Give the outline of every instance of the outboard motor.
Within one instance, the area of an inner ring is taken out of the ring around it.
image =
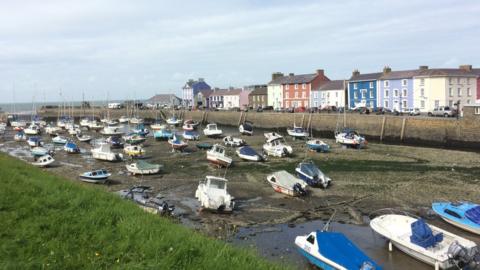
[[[449,246],[447,253],[449,258],[449,259],[453,261],[460,269],[467,269],[471,270],[480,269],[480,252],[476,246],[469,249],[463,246],[456,241]]]
[[[293,189],[294,192],[299,194],[303,196],[306,195],[306,192],[304,188],[302,188],[302,187],[299,183],[295,183],[297,184],[294,184]]]
[[[175,208],[175,206],[174,205],[170,205],[165,201],[163,201],[159,206],[158,210],[160,215],[165,215],[172,216],[174,215],[173,212]]]

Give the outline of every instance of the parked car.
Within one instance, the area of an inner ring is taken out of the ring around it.
[[[448,117],[452,117],[456,116],[456,110],[452,109],[448,106],[441,106],[436,108],[432,111],[428,111],[428,116],[439,116]]]
[[[294,113],[295,112],[295,108],[291,107],[290,108],[286,108],[285,111],[285,112],[290,113]]]
[[[263,112],[263,109],[260,105],[258,108],[257,106],[256,112]]]
[[[416,116],[420,115],[420,110],[419,108],[415,108],[413,109],[409,109],[407,110],[409,115],[412,116]]]
[[[375,111],[376,114],[379,115],[387,114],[391,114],[394,112],[391,109],[382,107],[378,107]]]
[[[263,111],[270,111],[274,110],[273,106],[265,106],[261,109],[263,109]]]
[[[306,108],[304,107],[298,107],[294,109],[294,112],[302,113],[306,111]]]

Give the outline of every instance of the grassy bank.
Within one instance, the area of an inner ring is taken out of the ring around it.
[[[59,269],[109,269],[113,268],[128,269],[273,269],[280,268],[259,258],[252,252],[232,247],[219,241],[212,240],[163,218],[146,213],[133,204],[93,187],[86,187],[32,167],[16,159],[0,154],[0,269],[48,268]]]

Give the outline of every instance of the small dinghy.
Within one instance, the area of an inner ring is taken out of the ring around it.
[[[437,213],[442,219],[451,224],[465,230],[476,234],[480,234],[480,205],[469,202],[434,202],[432,206],[433,211]]]
[[[267,155],[278,157],[284,157],[289,155],[293,153],[293,148],[289,145],[285,144],[282,136],[271,136],[266,142],[263,146],[263,149]]]
[[[67,139],[61,136],[56,136],[52,138],[52,142],[55,144],[62,145],[66,144],[68,141]]]
[[[466,261],[469,260],[459,252],[463,250],[465,254],[470,254],[477,249],[476,243],[426,223],[422,219],[418,219],[403,215],[388,214],[376,217],[370,223],[370,227],[378,234],[386,238],[396,247],[407,254],[417,259],[435,267],[435,269],[448,269],[454,267],[459,260]]]
[[[124,142],[120,136],[111,136],[106,139],[106,142],[110,144],[112,148],[123,148],[124,146]]]
[[[329,270],[381,270],[382,268],[366,255],[352,242],[342,233],[335,232],[321,231],[317,230],[317,231],[304,236],[297,236],[295,239],[295,243],[301,255],[305,257],[310,263],[322,269]]]
[[[220,167],[229,167],[232,163],[232,158],[231,158],[226,155],[226,148],[218,144],[215,144],[211,149],[207,151],[207,160],[208,160],[212,163]]]
[[[206,176],[204,180],[200,181],[194,196],[199,200],[202,209],[206,209],[221,212],[230,212],[234,209],[234,204],[233,197],[228,193],[227,188],[227,184],[228,180],[224,178],[212,176]]]
[[[144,137],[148,135],[150,131],[146,128],[145,127],[143,124],[138,124],[136,128],[132,129],[132,132],[136,134]]]
[[[146,141],[146,138],[142,135],[140,135],[136,133],[131,133],[127,135],[123,137],[123,138],[127,144],[135,145],[136,144],[140,144]]]
[[[98,147],[91,150],[92,156],[93,158],[101,160],[110,161],[119,161],[123,160],[123,155],[118,153],[112,152],[109,144],[103,143],[98,146]]]
[[[312,161],[303,161],[305,162],[300,162],[297,166],[295,170],[297,174],[297,176],[311,186],[320,186],[324,188],[327,188],[331,183],[331,179],[324,174]]]
[[[31,149],[31,154],[35,157],[39,157],[47,155],[49,155],[53,156],[53,151],[47,149],[43,147],[35,147]]]
[[[154,138],[157,140],[167,140],[173,138],[173,132],[170,130],[165,128],[165,129],[158,130],[154,132]]]
[[[139,160],[135,162],[127,165],[126,164],[126,168],[128,172],[134,175],[141,174],[139,175],[155,174],[159,172],[163,166],[164,165],[156,164],[152,164],[147,162],[143,160]]]
[[[183,151],[187,146],[188,148],[188,143],[182,140],[175,135],[174,135],[172,139],[168,140],[168,142],[172,147],[173,150]]]
[[[64,150],[68,153],[80,153],[80,150],[78,146],[73,142],[70,141],[68,142],[64,145]]]
[[[245,121],[245,122],[239,125],[239,130],[240,134],[245,135],[253,135],[253,123],[248,121]]]
[[[249,161],[261,161],[265,159],[260,155],[252,148],[249,146],[245,146],[238,148],[236,151],[237,154],[241,159]]]
[[[145,150],[139,145],[125,145],[124,148],[124,152],[129,156],[135,158],[143,157],[145,154]]]
[[[33,165],[39,167],[47,167],[51,165],[55,161],[52,156],[48,155],[41,156],[37,158],[36,159],[35,161],[31,163]]]
[[[302,196],[306,195],[307,184],[302,180],[297,178],[291,174],[284,170],[278,171],[272,174],[267,176],[267,180],[271,185],[276,192],[282,193],[291,196]]]
[[[100,169],[102,170],[96,170],[84,173],[79,176],[82,181],[92,183],[100,183],[102,184],[106,182],[111,175],[111,174],[106,171],[105,169]]]
[[[339,132],[335,134],[335,136],[336,142],[342,145],[347,147],[351,147],[359,149],[366,147],[368,143],[365,138],[361,136],[355,131],[351,129],[347,128],[346,128],[341,132]]]
[[[218,128],[217,124],[213,123],[210,124],[209,123],[203,131],[205,136],[210,137],[218,137],[222,135],[223,133],[223,131],[219,129]]]
[[[172,125],[176,126],[182,123],[182,119],[177,118],[174,116],[169,118],[165,121],[170,125]]]
[[[24,132],[21,131],[17,132],[14,136],[14,140],[18,142],[25,141],[27,141],[27,136]]]
[[[295,139],[303,139],[308,137],[309,135],[308,131],[302,127],[299,127],[295,126],[291,129],[287,129],[287,133],[292,137]]]
[[[323,152],[321,153],[329,152],[330,148],[330,146],[323,141],[318,139],[310,139],[312,140],[308,140],[306,143],[307,148],[313,151],[318,152]]]
[[[199,123],[192,120],[186,120],[183,125],[182,128],[187,131],[191,131],[197,128],[197,127]]]
[[[196,131],[189,131],[185,130],[182,135],[182,137],[186,140],[199,140],[200,136]]]
[[[212,149],[213,145],[209,143],[205,142],[206,143],[197,143],[196,146],[198,149],[203,150],[207,150]]]
[[[27,141],[27,142],[30,147],[35,147],[44,145],[43,144],[43,142],[40,137],[32,136],[34,137],[29,137]]]
[[[227,136],[223,138],[223,141],[226,146],[235,147],[239,147],[245,145],[245,141],[244,140],[240,138],[236,138],[231,136]]]
[[[92,137],[88,135],[78,134],[77,134],[76,138],[81,142],[90,142],[92,139]]]

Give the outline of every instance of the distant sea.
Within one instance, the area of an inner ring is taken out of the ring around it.
[[[40,110],[44,106],[62,106],[65,104],[62,102],[57,102],[53,101],[51,102],[36,102],[35,104],[29,103],[0,103],[0,111],[10,113],[25,114],[29,114],[36,109],[36,110]],[[106,106],[107,102],[105,101],[87,101],[93,106]],[[75,101],[73,102],[68,102],[64,105],[68,107],[72,106],[81,106],[82,101]],[[107,103],[122,103],[126,100],[112,100]]]

